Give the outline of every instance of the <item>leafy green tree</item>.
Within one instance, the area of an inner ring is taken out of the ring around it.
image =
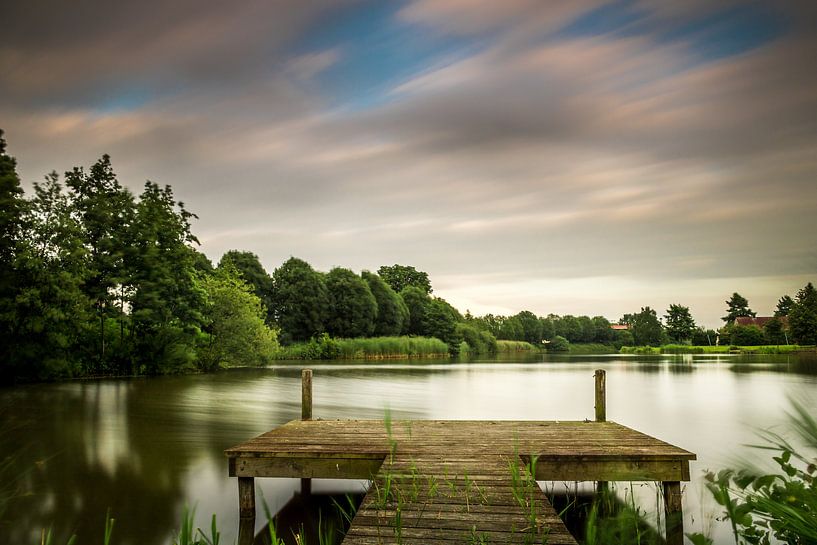
[[[525,333],[523,323],[515,316],[508,317],[503,320],[499,330],[498,339],[507,340],[517,340],[521,341],[524,340]]]
[[[556,335],[550,342],[547,347],[548,352],[566,352],[570,350],[570,344],[568,340],[562,336]]]
[[[273,272],[273,295],[272,302],[273,316],[281,331],[280,336],[282,341],[303,341],[326,331],[325,324],[328,316],[329,300],[323,275],[315,271],[306,261],[292,257]]]
[[[370,289],[368,283],[349,269],[337,267],[332,269],[325,278],[329,304],[328,318],[326,322],[326,330],[331,336],[349,338],[369,336],[373,333],[378,310],[377,302]]]
[[[789,313],[794,304],[794,300],[788,295],[783,295],[779,300],[777,304],[774,316],[779,317],[784,316],[788,316]]]
[[[207,333],[199,344],[197,354],[200,367],[210,369],[226,366],[254,366],[263,365],[270,362],[278,345],[275,333],[265,324],[266,311],[260,298],[254,293],[254,289],[244,281],[242,273],[229,261],[223,264],[211,275],[198,275],[198,281],[206,296],[204,315],[205,329]]]
[[[579,342],[589,343],[594,341],[595,335],[595,326],[591,318],[587,316],[579,316],[577,319],[579,326],[580,333],[579,336]]]
[[[689,307],[683,306],[679,304],[670,304],[665,316],[666,332],[672,342],[686,342],[690,340],[696,328],[696,324],[690,313]]]
[[[715,343],[718,335],[716,331],[711,329],[706,329],[702,327],[697,327],[692,335],[691,341],[692,345],[699,346],[713,346]]]
[[[409,317],[409,311],[401,297],[381,278],[377,275],[368,271],[362,271],[361,276],[367,283],[369,288],[377,303],[377,317],[374,330],[374,336],[393,336],[400,335]]]
[[[458,355],[460,348],[460,344],[464,338],[457,332],[457,324],[462,321],[462,317],[456,309],[443,299],[435,297],[430,301],[425,310],[425,314],[423,320],[423,335],[435,337],[448,344],[449,352],[453,355]]]
[[[542,339],[542,325],[536,315],[529,311],[521,311],[513,317],[520,323],[522,330],[522,340],[538,346]]]
[[[193,334],[202,321],[201,310],[204,304],[204,294],[195,282],[194,256],[189,245],[199,242],[191,231],[191,219],[196,216],[185,209],[184,204],[176,201],[170,186],[162,187],[147,181],[138,203],[131,233],[133,242],[129,260],[130,276],[128,280],[131,290],[131,317],[134,336],[134,360],[140,371],[151,373],[174,371],[192,365],[195,355]]]
[[[492,354],[497,352],[497,344],[496,339],[489,331],[481,329],[473,325],[467,320],[456,325],[456,335],[460,337],[467,343],[472,354]]]
[[[787,340],[782,320],[777,317],[774,317],[766,323],[763,328],[765,339],[765,343],[771,345],[787,344]]]
[[[732,324],[728,329],[730,344],[736,346],[756,346],[763,345],[765,341],[764,331],[760,327],[753,325],[745,326],[737,324]]]
[[[810,281],[805,287],[798,291],[796,298],[795,303],[792,307],[788,316],[789,324],[792,336],[795,342],[802,345],[813,345],[817,344],[817,291]]]
[[[18,281],[15,262],[23,230],[23,222],[26,206],[19,178],[16,171],[16,160],[6,153],[6,143],[1,129],[0,132],[0,383],[5,375],[9,381],[14,373],[10,368],[15,331],[15,300],[18,287]]]
[[[569,342],[574,343],[582,342],[584,335],[581,323],[578,318],[572,315],[564,315],[555,319],[554,324],[555,334],[566,338]]]
[[[134,199],[131,193],[120,184],[114,172],[108,155],[104,155],[86,172],[80,166],[65,174],[65,183],[72,192],[71,196],[75,214],[81,226],[87,259],[87,273],[82,289],[93,304],[98,324],[97,337],[85,344],[90,349],[88,354],[95,357],[99,372],[106,372],[108,364],[107,343],[105,320],[121,316],[128,290],[116,289],[127,283],[125,265],[128,251],[133,248],[131,232],[135,211]]]
[[[432,291],[430,281],[426,272],[416,270],[413,266],[407,266],[396,264],[392,266],[382,266],[377,270],[378,274],[386,283],[390,285],[395,292],[400,293],[407,287],[412,286],[416,287],[424,291],[428,296]]]
[[[230,264],[236,269],[244,280],[252,287],[253,291],[267,310],[265,321],[269,324],[273,324],[273,318],[271,309],[272,305],[273,280],[261,264],[257,255],[248,251],[230,250],[224,254],[219,262],[218,268],[221,268]]]
[[[539,319],[542,330],[542,338],[546,340],[552,340],[555,336],[554,315],[550,315],[546,317],[540,317]]]
[[[427,310],[431,302],[429,295],[421,288],[414,286],[409,286],[400,291],[400,296],[403,300],[409,312],[409,318],[404,329],[405,333],[412,335],[425,335],[425,330],[426,316]]]
[[[592,320],[594,331],[593,342],[602,343],[611,343],[614,337],[614,333],[610,326],[610,321],[601,316],[594,316]]]
[[[627,315],[623,318],[629,324],[635,345],[640,346],[659,346],[662,344],[664,335],[663,327],[657,316],[656,311],[648,307],[642,307],[639,313]]]
[[[730,324],[738,317],[744,316],[751,317],[755,317],[756,313],[749,308],[748,304],[748,300],[736,292],[732,294],[730,299],[726,301],[727,307],[727,315],[721,318],[725,323]]]

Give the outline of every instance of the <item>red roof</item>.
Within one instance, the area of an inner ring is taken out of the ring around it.
[[[755,325],[761,328],[765,327],[766,324],[775,317],[769,316],[756,317],[742,316],[736,318],[734,323],[738,325],[745,326]],[[777,317],[782,323],[784,327],[788,327],[788,316],[781,316]]]
[[[611,323],[610,328],[614,330],[627,330],[629,329],[629,325],[625,324],[612,324]]]

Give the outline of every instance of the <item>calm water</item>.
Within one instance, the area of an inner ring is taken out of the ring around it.
[[[0,468],[4,475],[0,493],[19,492],[0,513],[0,544],[39,544],[41,529],[53,527],[62,545],[72,532],[79,536],[78,545],[100,543],[106,509],[116,518],[114,544],[167,545],[186,504],[197,507],[197,524],[207,528],[211,514],[216,513],[227,544],[234,541],[237,522],[236,480],[228,478],[223,449],[300,416],[300,364],[257,370],[238,370],[211,375],[65,383],[0,390]],[[671,356],[652,357],[592,356],[549,358],[539,356],[535,361],[481,362],[462,364],[443,362],[371,364],[314,364],[314,413],[317,418],[381,418],[387,406],[395,418],[576,420],[593,417],[593,369],[604,368],[608,374],[608,418],[698,453],[684,497],[687,530],[709,530],[719,543],[731,543],[724,528],[712,520],[717,511],[701,488],[703,469],[716,469],[756,455],[745,443],[756,443],[755,429],[774,427],[785,429],[787,397],[796,398],[817,414],[817,362],[813,357]],[[259,487],[273,511],[286,503],[298,485],[289,479],[258,479]],[[355,490],[362,484],[339,481],[315,481],[314,490]],[[656,503],[649,489],[637,492],[648,510]]]

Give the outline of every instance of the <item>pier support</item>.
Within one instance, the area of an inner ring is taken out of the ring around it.
[[[595,378],[595,420],[598,422],[606,422],[606,371],[602,369],[597,369],[594,374]]]
[[[252,545],[254,540],[255,520],[255,513],[256,509],[255,502],[255,495],[254,478],[250,477],[238,477],[239,511],[240,520],[239,527],[239,545]]]
[[[663,482],[666,530],[666,541],[667,545],[683,545],[684,541],[683,522],[682,497],[680,482],[677,481]]]
[[[302,380],[302,398],[301,407],[302,411],[301,420],[312,420],[312,369],[304,369],[301,376]],[[311,494],[311,484],[312,480],[309,478],[301,478],[301,493],[305,495]]]

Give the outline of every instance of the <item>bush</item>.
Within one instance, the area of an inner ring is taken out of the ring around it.
[[[559,335],[555,335],[547,347],[548,352],[565,352],[569,351],[570,347],[570,343],[566,338]]]
[[[763,331],[760,327],[753,325],[747,326],[737,325],[738,324],[730,326],[729,331],[730,344],[740,346],[757,346],[765,344],[765,336]]]

